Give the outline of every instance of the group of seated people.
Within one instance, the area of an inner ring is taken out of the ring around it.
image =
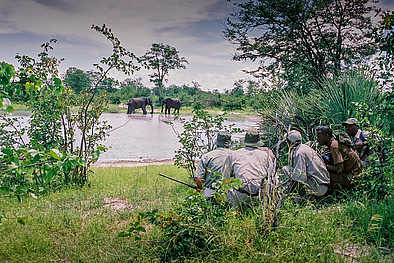
[[[348,135],[341,138],[335,137],[331,128],[327,126],[319,126],[315,128],[318,144],[326,147],[327,153],[321,155],[308,145],[302,143],[302,137],[300,131],[292,130],[286,134],[286,140],[289,146],[288,165],[280,169],[279,175],[276,171],[274,153],[268,148],[263,146],[258,131],[252,127],[245,133],[244,148],[233,151],[229,149],[231,144],[231,135],[226,132],[219,132],[216,141],[216,149],[203,155],[200,160],[195,173],[194,178],[197,185],[203,192],[206,198],[212,198],[215,191],[213,185],[217,179],[215,173],[220,171],[222,179],[239,178],[242,182],[242,187],[227,191],[228,202],[233,206],[237,206],[243,203],[258,198],[268,177],[274,178],[275,184],[284,186],[285,191],[290,191],[298,184],[302,184],[316,196],[325,196],[330,189],[349,189],[354,185],[354,181],[359,175],[364,167],[368,166],[368,154],[367,133],[360,130],[355,118],[350,118],[342,123]]]

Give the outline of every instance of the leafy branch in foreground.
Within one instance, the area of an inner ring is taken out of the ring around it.
[[[216,136],[219,131],[226,131],[232,134],[241,132],[242,130],[234,127],[234,124],[225,125],[224,123],[226,119],[225,114],[226,113],[215,116],[211,115],[206,111],[201,109],[193,110],[193,115],[191,119],[180,117],[178,117],[183,127],[183,131],[179,132],[174,128],[174,123],[170,122],[172,128],[178,139],[181,146],[175,153],[175,166],[186,168],[190,176],[193,177],[196,167],[196,161],[205,153],[213,150],[216,146],[215,142]]]

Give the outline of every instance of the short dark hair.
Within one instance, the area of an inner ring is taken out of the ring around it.
[[[321,133],[325,134],[329,136],[332,136],[333,132],[331,128],[327,126],[317,126],[315,129],[317,133]]]

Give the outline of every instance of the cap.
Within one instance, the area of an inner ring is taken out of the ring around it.
[[[287,135],[287,137],[286,137],[289,142],[293,143],[293,144],[297,142],[301,142],[302,138],[301,133],[299,131],[295,130],[291,130]]]
[[[244,145],[250,147],[259,147],[263,146],[263,144],[260,140],[260,135],[257,130],[258,129],[253,128],[249,128],[245,135]]]
[[[357,125],[358,121],[356,118],[351,118],[347,119],[344,123],[343,121],[342,125]]]

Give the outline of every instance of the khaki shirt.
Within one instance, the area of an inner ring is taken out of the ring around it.
[[[223,178],[227,179],[231,177],[240,178],[243,183],[240,189],[252,195],[258,194],[262,185],[268,176],[275,172],[274,165],[274,157],[272,151],[267,148],[262,148],[246,147],[233,152],[228,156],[223,169]]]
[[[324,163],[320,155],[314,150],[310,147],[304,144],[300,144],[293,149],[290,153],[290,158],[291,162],[290,165],[293,173],[292,179],[299,182],[307,183],[308,179],[309,178],[313,180],[318,184],[329,184],[330,182],[329,172],[328,172]]]
[[[344,173],[348,174],[357,175],[361,173],[362,167],[361,161],[358,155],[354,150],[343,144],[339,144],[338,141],[333,139],[331,142],[330,147],[330,151],[333,159],[334,165],[338,164],[343,163]]]
[[[215,175],[211,173],[206,169],[210,169],[213,172],[222,172],[223,167],[228,155],[233,151],[227,148],[218,148],[214,150],[203,155],[202,156],[197,166],[195,173],[195,178],[199,178],[204,180],[204,187],[210,188],[216,180]]]

